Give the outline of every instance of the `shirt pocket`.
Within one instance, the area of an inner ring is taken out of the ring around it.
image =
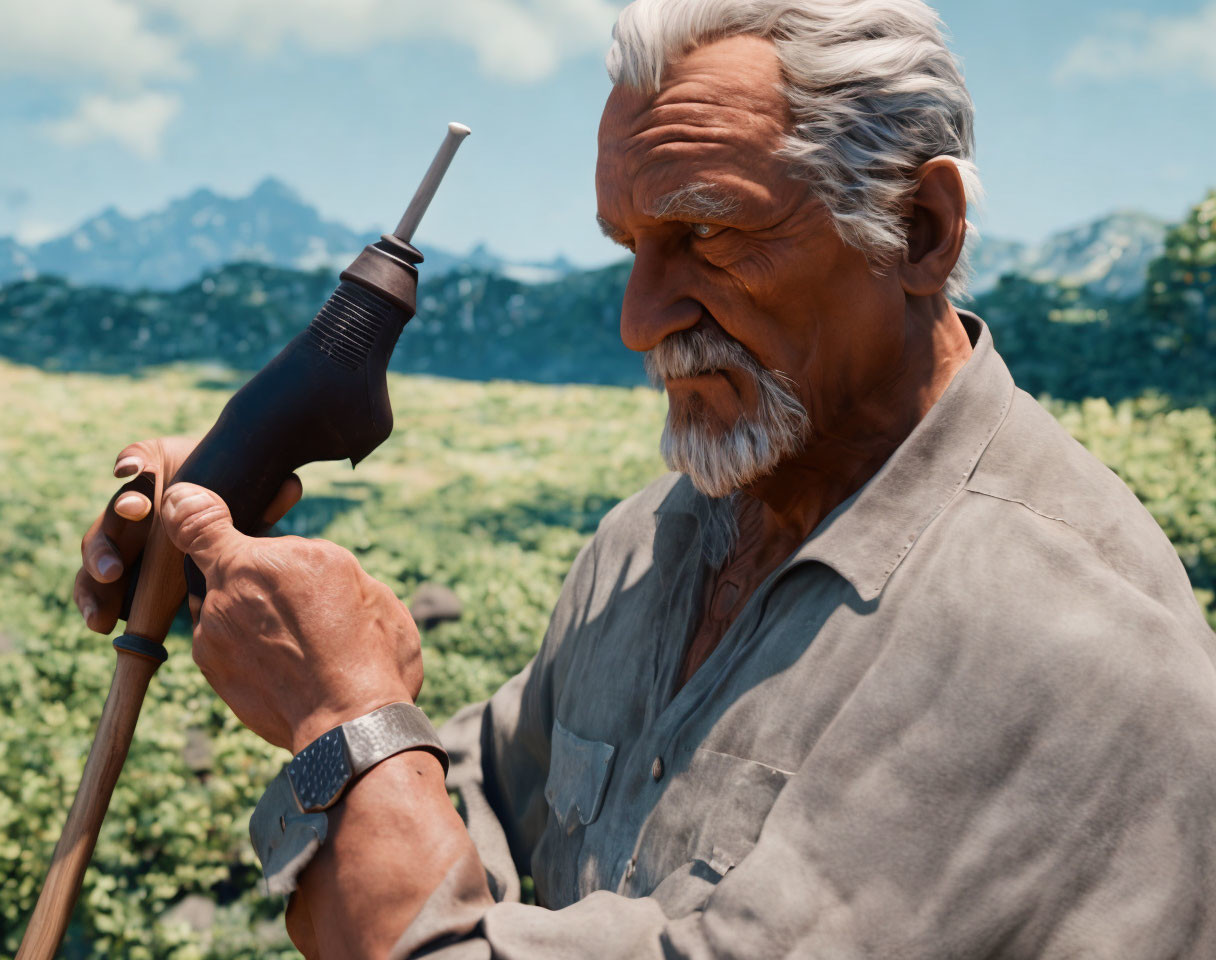
[[[600,812],[613,764],[615,748],[612,744],[582,738],[565,728],[555,717],[551,740],[550,766],[544,792],[545,798],[559,826],[569,835],[580,825],[585,826],[593,822]]]
[[[693,755],[689,770],[706,800],[701,806],[689,847],[689,859],[702,862],[719,875],[724,875],[741,861],[753,848],[773,806],[791,773],[754,760],[701,748],[697,748]]]

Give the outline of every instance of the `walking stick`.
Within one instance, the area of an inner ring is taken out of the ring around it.
[[[218,493],[228,504],[237,528],[252,533],[283,482],[300,466],[315,461],[350,459],[353,467],[389,436],[393,425],[386,375],[389,358],[403,327],[415,312],[417,267],[424,257],[409,242],[468,128],[454,122],[396,230],[364,249],[340,277],[342,281],[310,325],[231,398],[214,425],[173,479],[197,483]],[[124,635],[114,641],[118,656],[112,683],[72,807],[52,858],[50,869],[17,955],[17,960],[51,960],[62,940],[116,782],[123,766],[149,680],[166,656],[162,644],[186,591],[182,556],[170,542],[155,510]],[[153,503],[158,503],[165,484],[158,475]]]

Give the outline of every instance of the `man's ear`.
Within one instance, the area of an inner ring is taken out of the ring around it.
[[[906,215],[907,226],[907,247],[900,261],[899,270],[902,289],[910,296],[932,296],[943,289],[961,253],[966,234],[966,201],[963,181],[953,160],[943,156],[926,161],[917,172],[918,186],[909,199]]]

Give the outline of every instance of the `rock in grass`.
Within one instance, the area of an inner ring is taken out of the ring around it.
[[[429,630],[441,622],[459,620],[462,614],[462,603],[451,589],[439,584],[424,582],[418,586],[409,607],[412,616],[421,629]]]

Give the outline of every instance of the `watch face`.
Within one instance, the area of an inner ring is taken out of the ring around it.
[[[303,749],[288,765],[288,774],[297,799],[304,812],[312,812],[329,808],[339,797],[353,773],[348,759],[344,733],[340,726],[325,734]]]

